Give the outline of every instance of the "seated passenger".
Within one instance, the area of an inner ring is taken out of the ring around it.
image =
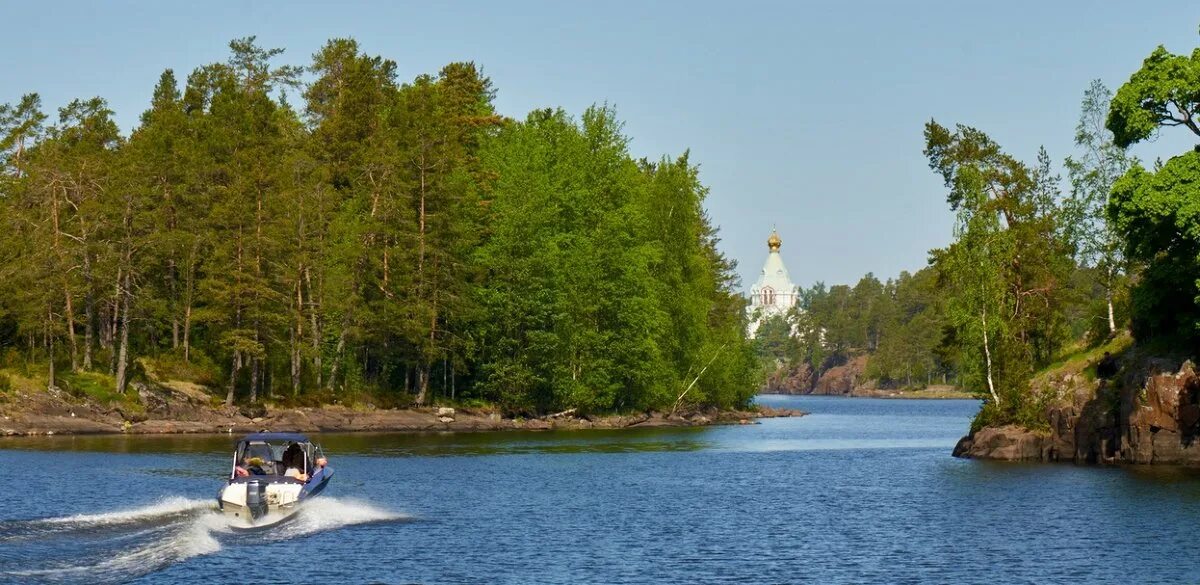
[[[301,472],[298,468],[292,467],[288,467],[283,475],[286,477],[291,477],[297,479],[301,481],[308,481],[308,475]]]
[[[318,457],[314,462],[314,467],[312,472],[308,479],[314,479],[320,476],[323,472],[328,463],[327,458],[323,457]]]
[[[245,460],[245,469],[247,473],[246,475],[265,475],[266,473],[263,467],[265,461],[260,457],[250,457]]]

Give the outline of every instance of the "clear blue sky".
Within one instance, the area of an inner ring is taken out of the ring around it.
[[[263,46],[287,48],[282,62],[305,64],[327,38],[352,36],[368,51],[397,61],[402,79],[435,72],[448,61],[475,60],[495,82],[499,111],[518,118],[533,108],[560,106],[575,113],[598,101],[616,105],[637,156],[656,157],[689,149],[711,191],[708,208],[747,287],[761,266],[771,225],[778,225],[789,270],[800,284],[853,282],[869,270],[882,278],[924,266],[928,250],[949,242],[952,221],[941,184],[922,157],[922,125],[932,117],[944,124],[965,123],[984,129],[1015,155],[1031,161],[1042,144],[1057,161],[1070,153],[1080,97],[1092,78],[1117,88],[1157,44],[1185,53],[1200,45],[1200,2],[1156,1],[1152,9],[1132,2],[681,2],[338,2],[336,6],[305,2],[0,2],[6,32],[0,36],[0,102],[15,102],[23,92],[40,91],[48,108],[58,108],[74,97],[106,97],[126,132],[135,124],[162,69],[173,68],[183,77],[195,66],[225,58],[229,39],[256,34]],[[1180,152],[1193,143],[1178,130],[1135,152],[1147,160]]]

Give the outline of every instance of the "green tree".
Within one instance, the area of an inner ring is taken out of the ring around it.
[[[1095,268],[1102,277],[1100,284],[1104,290],[1108,335],[1114,335],[1118,329],[1114,301],[1125,284],[1120,237],[1108,220],[1107,210],[1113,185],[1128,169],[1134,161],[1123,148],[1113,143],[1113,135],[1105,126],[1112,93],[1098,80],[1094,80],[1084,95],[1080,118],[1076,128],[1075,144],[1081,151],[1078,158],[1068,157],[1065,162],[1071,185],[1071,195],[1064,205],[1067,215],[1061,224],[1068,230],[1067,236],[1076,245],[1076,257],[1081,265]]]
[[[332,39],[312,58],[311,82],[300,88],[298,67],[277,64],[283,50],[262,48],[249,36],[231,41],[229,59],[193,69],[182,88],[171,69],[161,74],[138,126],[125,141],[102,99],[76,101],[61,110],[58,122],[46,130],[36,94],[0,108],[0,298],[0,345],[20,335],[31,363],[46,364],[52,388],[57,365],[84,371],[106,361],[122,392],[134,375],[137,357],[181,359],[181,369],[222,385],[226,404],[281,398],[306,401],[353,400],[366,391],[387,402],[406,395],[420,404],[446,395],[490,398],[517,412],[572,408],[588,411],[747,405],[757,369],[732,262],[719,251],[717,233],[702,208],[707,191],[688,156],[635,161],[611,108],[593,107],[575,121],[561,112],[540,111],[518,124],[495,114],[491,82],[474,63],[454,63],[400,86],[394,62],[363,54],[352,39]],[[286,92],[302,89],[303,112],[293,109]]]
[[[1003,408],[1012,417],[1026,404],[1023,388],[1033,369],[1049,363],[1066,339],[1062,285],[1071,268],[1069,249],[1059,232],[1056,177],[1050,173],[1049,157],[1041,151],[1038,165],[1032,169],[1006,153],[982,131],[959,125],[954,132],[931,121],[925,126],[926,152],[931,168],[942,176],[949,191],[947,200],[957,215],[954,244],[931,255],[947,295],[947,317],[954,332],[953,342],[961,352],[960,366],[966,387],[984,388],[995,408]]]
[[[1108,208],[1109,217],[1116,231],[1123,237],[1126,256],[1145,265],[1132,295],[1134,333],[1139,339],[1194,344],[1200,340],[1200,186],[1200,152],[1194,150],[1172,158],[1158,168],[1149,171],[1136,161],[1113,186]],[[1181,126],[1200,137],[1200,48],[1188,56],[1171,54],[1160,45],[1118,91],[1112,102],[1107,121],[1115,145],[1121,148],[1151,138],[1159,128]]]

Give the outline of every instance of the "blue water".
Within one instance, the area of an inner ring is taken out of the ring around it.
[[[7,489],[0,491],[0,582],[281,583],[1176,583],[1200,581],[1200,563],[1192,549],[1200,522],[1200,475],[1190,470],[1002,464],[952,459],[948,454],[979,405],[973,401],[916,401],[802,397],[762,397],[761,402],[811,411],[807,418],[763,420],[763,424],[699,429],[408,435],[327,435],[319,437],[337,471],[327,493],[293,523],[257,536],[231,532],[214,510],[213,499],[229,464],[230,437],[72,437],[0,439],[0,464]]]

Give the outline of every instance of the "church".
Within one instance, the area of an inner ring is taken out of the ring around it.
[[[749,303],[747,307],[748,325],[748,334],[752,339],[763,320],[775,315],[784,315],[799,302],[799,289],[792,281],[780,253],[782,241],[777,232],[773,229],[767,241],[768,247],[768,254],[758,279],[749,291]]]

